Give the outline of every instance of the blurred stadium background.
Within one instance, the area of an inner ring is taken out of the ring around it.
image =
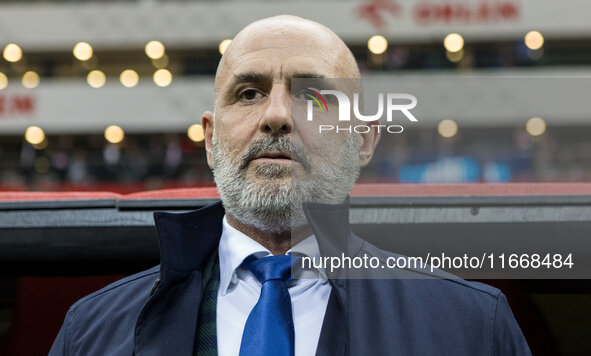
[[[105,191],[124,193],[170,188],[213,186],[212,174],[207,166],[200,123],[202,111],[213,109],[213,81],[217,63],[232,37],[250,21],[278,14],[295,14],[317,21],[334,30],[351,48],[364,75],[376,83],[428,83],[443,77],[456,84],[465,78],[591,78],[591,2],[584,0],[414,0],[170,1],[0,0],[0,191]],[[150,214],[155,209],[179,210],[196,207],[215,198],[210,192],[206,200],[120,202],[117,195],[83,206],[79,202],[50,205],[7,202],[0,207],[0,240],[4,274],[0,279],[0,342],[0,354],[33,355],[46,353],[69,304],[77,298],[127,274],[157,263],[157,249]],[[372,164],[363,172],[362,183],[433,183],[591,182],[591,112],[562,106],[559,113],[548,105],[499,117],[493,112],[478,109],[481,103],[470,99],[473,87],[451,84],[447,92],[466,99],[465,115],[444,115],[432,109],[402,135],[383,137]],[[507,294],[535,354],[585,354],[591,346],[591,287],[587,281],[495,281]],[[590,200],[549,199],[539,198],[542,187],[535,191],[536,198],[515,203],[499,200],[499,211],[525,205],[510,220],[487,222],[485,230],[494,231],[504,224],[505,234],[533,233],[558,236],[565,231],[581,236],[588,235],[589,223],[580,217],[567,216],[558,223],[536,221],[534,207],[591,206]],[[434,216],[442,220],[450,206],[408,198],[395,203],[402,207],[434,208],[419,224],[410,223],[400,231],[455,234],[480,231],[468,219],[447,224],[432,224]],[[508,86],[490,97],[524,98],[523,88]],[[11,226],[12,218],[27,216],[38,225],[28,230],[24,221]],[[77,216],[100,219],[99,227],[77,222]],[[42,224],[55,218],[54,209],[67,216],[50,227]],[[474,199],[469,207],[475,213],[487,200]],[[125,243],[118,245],[112,241],[125,238]],[[513,187],[513,195],[524,191]]]
[[[489,0],[277,1],[182,1],[0,1],[0,48],[4,52],[0,64],[0,190],[106,190],[124,192],[161,188],[212,185],[212,176],[205,161],[200,120],[202,111],[212,108],[212,84],[218,60],[235,32],[253,20],[280,13],[296,14],[318,21],[335,30],[352,49],[365,76],[396,83],[402,76],[427,79],[440,75],[455,77],[487,75],[492,77],[589,76],[591,60],[591,24],[587,18],[591,5],[583,0],[560,2],[528,0]],[[497,120],[493,111],[467,118],[422,117],[419,125],[394,138],[382,141],[373,163],[363,174],[363,181],[430,183],[588,181],[591,177],[591,117],[573,111],[560,115],[540,109],[534,118],[517,112],[510,120]],[[459,86],[448,90],[459,93],[466,90]],[[517,87],[505,95],[519,96]]]

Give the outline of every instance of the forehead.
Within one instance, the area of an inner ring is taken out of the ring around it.
[[[313,27],[296,28],[292,27],[276,27],[272,29],[257,29],[240,34],[232,45],[230,55],[224,60],[223,67],[220,73],[220,80],[226,81],[245,72],[257,72],[272,76],[274,81],[290,78],[299,73],[310,73],[326,77],[339,77],[347,74],[342,70],[343,64],[339,59],[346,49],[341,41],[335,41],[334,36],[319,29],[315,31]]]

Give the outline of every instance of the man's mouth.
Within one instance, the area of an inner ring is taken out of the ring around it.
[[[263,162],[271,163],[290,164],[293,160],[291,154],[286,152],[265,152],[257,155],[252,161]]]

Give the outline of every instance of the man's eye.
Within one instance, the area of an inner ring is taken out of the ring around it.
[[[258,100],[258,99],[262,98],[263,94],[258,91],[254,89],[246,89],[239,94],[239,96],[241,100],[250,101]]]
[[[291,94],[293,97],[300,98],[304,97],[305,91],[305,89],[293,89],[291,92]]]
[[[301,99],[309,99],[309,98],[306,94],[308,93],[304,90],[300,90],[294,93],[293,94],[294,98]]]

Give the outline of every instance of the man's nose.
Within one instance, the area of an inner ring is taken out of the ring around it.
[[[265,133],[273,135],[278,134],[287,134],[291,132],[293,128],[293,123],[291,117],[291,101],[290,94],[283,84],[274,84],[269,95],[264,113],[260,123],[260,130]]]

